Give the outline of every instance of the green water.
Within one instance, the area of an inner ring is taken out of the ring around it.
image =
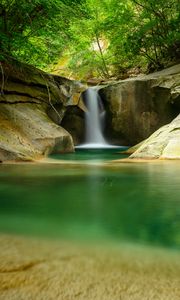
[[[73,160],[80,160],[82,164],[38,164],[0,165],[0,232],[65,239],[97,242],[106,241],[115,241],[119,243],[126,241],[133,243],[146,244],[153,246],[160,246],[174,248],[180,248],[180,165],[176,162],[172,162],[129,164],[123,163],[104,167],[103,160],[116,158],[116,154],[108,152],[100,153],[80,152],[73,155]],[[92,157],[97,163],[91,164],[89,161]],[[72,154],[65,159],[72,159]],[[62,159],[62,156],[55,157]]]
[[[122,147],[118,149],[108,149],[104,150],[100,149],[85,149],[87,150],[81,149],[77,150],[73,153],[63,154],[56,154],[50,156],[55,159],[56,159],[72,161],[91,161],[97,162],[101,161],[101,162],[109,160],[114,160],[127,157],[128,156],[122,153],[122,152],[126,150],[129,147]]]

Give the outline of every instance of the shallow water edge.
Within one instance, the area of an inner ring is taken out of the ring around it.
[[[79,300],[97,300],[101,299],[106,300],[132,299],[137,300],[141,299],[145,300],[154,299],[169,300],[167,299],[179,300],[180,290],[180,257],[178,253],[166,251],[161,249],[141,248],[137,246],[128,244],[116,245],[112,245],[108,248],[104,245],[88,245],[56,241],[27,238],[18,236],[0,235],[0,241],[2,246],[0,252],[0,299],[47,299],[66,300],[64,299]]]

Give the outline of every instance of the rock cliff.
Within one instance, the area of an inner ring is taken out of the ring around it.
[[[33,67],[8,58],[7,60],[0,64],[0,161],[16,160],[34,160],[51,153],[70,152],[74,151],[74,144],[82,143],[84,136],[84,104],[81,98],[81,94],[87,87],[79,82],[69,80],[65,78],[45,73]],[[180,112],[180,64],[168,69],[154,73],[107,84],[99,88],[99,92],[104,102],[107,113],[106,138],[111,142],[123,145],[133,145],[140,142],[145,141],[129,151],[134,153],[130,158],[179,158],[179,142],[180,138],[179,133],[180,121],[178,115]],[[164,127],[161,126],[170,123]]]
[[[79,82],[69,80],[65,78],[48,74],[28,65],[20,63],[12,59],[8,59],[1,64],[0,75],[0,161],[13,160],[33,160],[50,153],[69,152],[75,151],[72,137],[69,132],[59,125],[62,121],[68,108],[75,107],[81,111],[80,96],[81,92],[87,88]]]
[[[138,77],[119,81],[114,83],[110,83],[101,88],[99,92],[104,101],[107,112],[107,127],[106,129],[107,137],[111,142],[119,143],[120,140],[122,144],[131,145],[138,143],[147,138],[154,132],[162,126],[172,121],[180,112],[180,64],[162,71],[147,75],[142,75]]]

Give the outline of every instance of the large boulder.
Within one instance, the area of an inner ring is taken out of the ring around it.
[[[1,104],[0,117],[0,161],[11,160],[31,160],[40,158],[43,155],[48,155],[49,153],[72,152],[74,149],[73,145],[72,138],[66,130],[59,126],[55,124],[48,118],[47,114],[43,111],[41,106],[36,104],[30,103],[26,103],[23,105],[18,103],[11,105],[5,104]]]
[[[75,81],[74,82],[62,77],[54,76],[41,71],[29,65],[23,64],[11,59],[8,59],[1,64],[0,85],[1,90],[0,97],[0,161],[13,160],[32,160],[51,153],[71,152],[75,150],[72,137],[69,132],[60,126],[68,106],[79,106],[81,92],[87,88],[79,82]]]
[[[168,123],[176,117],[180,111],[180,64],[162,71],[147,75],[143,75],[138,77],[107,84],[105,87],[101,87],[99,92],[105,104],[107,113],[107,129],[106,127],[107,138],[113,142],[123,141],[124,144],[132,145],[140,142],[150,136],[152,133],[163,125]]]
[[[172,122],[162,127],[155,132],[146,140],[142,143],[139,147],[135,148],[135,152],[129,157],[131,158],[158,159],[156,158],[169,159],[180,159],[180,113]]]

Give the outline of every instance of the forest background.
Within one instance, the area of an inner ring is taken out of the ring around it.
[[[54,73],[74,79],[80,79],[87,80],[91,78],[109,79],[112,78],[125,78],[129,72],[150,72],[162,69],[179,61],[180,57],[180,0],[80,0],[1,0],[0,9],[0,61],[9,57],[13,57],[19,60],[33,65],[45,71]]]

